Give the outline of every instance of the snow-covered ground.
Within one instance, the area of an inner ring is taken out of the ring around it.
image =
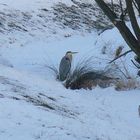
[[[70,6],[74,3],[69,0],[26,0],[22,1],[14,0],[1,0],[0,3],[0,81],[0,140],[89,140],[140,140],[140,118],[138,114],[138,108],[140,104],[140,90],[137,89],[128,91],[117,91],[112,87],[102,89],[98,86],[92,90],[75,90],[65,89],[62,83],[56,80],[53,74],[45,65],[54,65],[58,67],[60,60],[67,50],[77,51],[80,53],[74,55],[73,62],[74,67],[82,58],[93,56],[93,66],[98,69],[102,69],[108,66],[108,62],[114,58],[116,48],[119,46],[124,46],[123,52],[129,49],[117,30],[116,28],[108,30],[99,35],[95,32],[89,33],[72,29],[67,27],[63,28],[51,20],[53,15],[52,6],[60,2]],[[137,69],[132,65],[131,60],[135,54],[131,53],[116,62],[126,74],[126,68],[130,76],[136,78]],[[102,50],[105,45],[107,47],[106,54],[102,54]],[[46,18],[42,20],[38,17],[47,15]],[[46,10],[41,11],[41,9],[47,9],[49,13],[45,14]]]

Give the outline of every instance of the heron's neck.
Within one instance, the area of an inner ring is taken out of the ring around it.
[[[71,54],[67,54],[66,56],[71,62],[72,60],[72,55]]]

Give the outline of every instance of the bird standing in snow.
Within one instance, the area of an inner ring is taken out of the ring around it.
[[[73,52],[70,51],[66,52],[65,56],[62,58],[59,66],[59,80],[62,81],[66,80],[66,79],[69,74],[71,69],[72,55],[73,54],[74,54],[78,52]]]

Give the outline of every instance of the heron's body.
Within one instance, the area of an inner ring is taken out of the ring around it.
[[[64,56],[61,61],[60,63],[59,70],[59,77],[60,81],[64,81],[67,77],[68,73],[69,74],[71,66],[71,64],[70,60],[66,57]],[[65,65],[64,63],[65,61]]]
[[[66,80],[66,78],[67,78],[69,74],[71,69],[72,55],[73,53],[77,53],[75,52],[68,51],[65,55],[61,60],[59,67],[59,80],[62,81]]]

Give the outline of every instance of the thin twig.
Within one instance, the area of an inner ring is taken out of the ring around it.
[[[138,12],[139,12],[139,9],[135,1],[134,0],[132,1],[134,5]]]
[[[132,59],[131,62],[139,69],[140,69],[140,65],[139,67]]]
[[[115,58],[108,63],[111,63],[123,56],[124,56],[129,53],[133,51],[132,50],[128,50],[130,51],[127,51],[124,53]]]
[[[130,79],[131,77],[129,74],[129,73],[124,63],[124,60],[123,62],[121,58],[121,60],[122,64],[126,74],[124,75],[127,75],[127,79]]]

